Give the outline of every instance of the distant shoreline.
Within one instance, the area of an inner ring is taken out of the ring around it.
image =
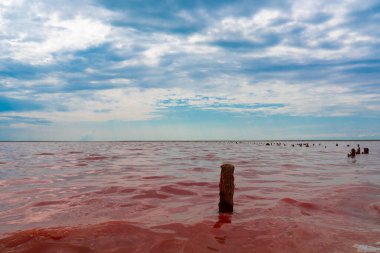
[[[48,141],[10,141],[12,140],[4,141],[0,141],[0,143],[18,142],[19,143],[23,142],[27,143],[44,142],[48,143],[51,142],[84,142],[82,143],[90,142],[88,143],[95,142],[148,142],[335,142],[366,141],[372,141],[370,142],[380,141],[380,139],[358,139],[336,140],[317,140],[303,139],[305,140],[299,139],[301,140],[122,140],[118,141],[106,140],[82,141],[64,141],[60,140]]]

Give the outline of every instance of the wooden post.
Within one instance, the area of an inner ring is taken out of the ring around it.
[[[361,152],[360,145],[358,143],[357,147],[358,146],[356,153],[357,154],[359,154],[360,156]]]
[[[230,164],[225,164],[221,165],[221,171],[219,187],[220,191],[219,213],[232,213],[233,211],[233,204],[234,186],[235,188],[234,181],[234,165]]]
[[[351,153],[348,154],[348,157],[355,158],[356,154],[356,152],[354,148],[352,150],[351,148]]]

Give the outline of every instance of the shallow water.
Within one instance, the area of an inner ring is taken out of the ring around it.
[[[0,252],[380,252],[380,142],[361,142],[309,142],[310,147],[291,146],[297,142],[285,142],[280,146],[268,146],[255,142],[114,142],[0,143],[0,239]],[[221,164],[227,162],[235,165],[235,180],[234,213],[230,215],[218,215],[218,183]],[[349,150],[359,144],[370,149],[370,155],[360,155],[353,159],[346,157]]]

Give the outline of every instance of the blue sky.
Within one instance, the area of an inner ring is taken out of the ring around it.
[[[380,1],[376,0],[321,0],[279,1],[170,0],[0,0],[0,140],[205,140],[232,139],[380,139]]]

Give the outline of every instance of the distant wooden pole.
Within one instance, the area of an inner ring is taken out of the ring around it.
[[[220,193],[219,212],[222,213],[232,213],[233,211],[233,204],[234,186],[235,188],[234,181],[234,165],[230,164],[222,164],[221,167],[220,183],[219,184]]]
[[[348,157],[355,158],[356,154],[356,152],[354,148],[352,148],[351,151],[352,152],[348,154]]]

